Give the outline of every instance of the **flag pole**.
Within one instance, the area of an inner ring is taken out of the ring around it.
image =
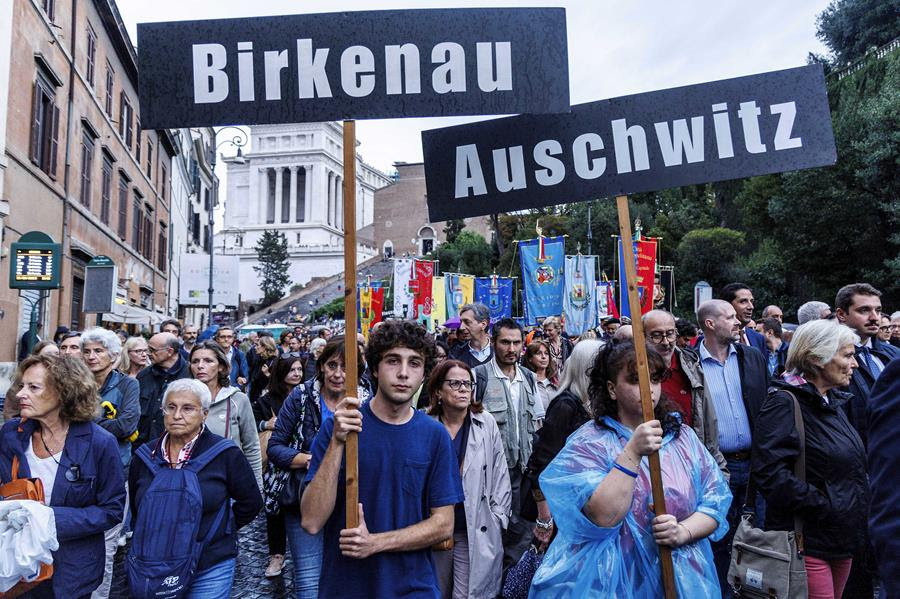
[[[345,393],[349,396],[358,396],[358,352],[356,332],[357,328],[356,239],[356,141],[354,120],[344,120],[343,125],[343,217],[344,239],[344,290],[345,336],[344,340],[345,382]],[[358,526],[358,436],[354,431],[347,435],[345,447],[346,497],[346,528],[354,528]]]
[[[638,379],[640,391],[643,421],[654,420],[654,408],[652,402],[647,352],[641,316],[641,305],[638,291],[634,252],[630,223],[628,200],[627,196],[621,195],[616,198],[627,289],[627,297],[631,313]],[[648,455],[654,511],[657,517],[666,514],[665,496],[662,482],[660,461],[658,451]],[[663,585],[666,599],[678,599],[675,583],[671,549],[663,545],[657,545],[659,551]]]

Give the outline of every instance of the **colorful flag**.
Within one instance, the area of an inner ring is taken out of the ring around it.
[[[447,316],[448,320],[459,316],[459,308],[464,304],[473,302],[474,290],[474,277],[470,275],[449,274],[445,274],[444,278],[446,290],[446,297],[445,297]]]
[[[394,260],[393,289],[393,309],[394,317],[404,319],[412,318],[414,307],[414,298],[410,284],[413,279],[413,265],[414,263],[412,259],[401,258]]]
[[[376,323],[381,322],[383,309],[384,295],[384,290],[380,281],[371,283],[370,285],[362,284],[358,286],[357,302],[359,318],[358,323],[359,330],[367,341],[370,330]]]
[[[526,318],[529,325],[537,324],[537,319],[549,316],[558,316],[562,313],[565,288],[563,283],[564,263],[564,237],[540,238],[519,242],[520,261],[524,285],[526,313]]]
[[[597,307],[592,294],[596,293],[595,282],[595,272],[596,256],[585,256],[579,255],[565,257],[565,292],[564,301],[565,331],[572,336],[578,336],[597,326]]]
[[[633,240],[637,279],[637,283],[641,305],[641,315],[647,312],[653,308],[653,291],[654,293],[657,241],[650,239]],[[622,317],[631,317],[630,308],[628,301],[625,269],[621,239],[617,239],[617,245],[619,256],[619,278],[620,298],[619,307]]]
[[[610,281],[602,281],[596,283],[596,300],[597,320],[598,322],[605,318],[612,317],[619,318],[614,299],[614,283]]]
[[[446,312],[446,296],[445,281],[443,276],[434,276],[432,279],[432,312],[431,312],[433,327],[437,327],[444,323],[447,319]]]
[[[490,277],[483,277],[475,279],[475,301],[486,305],[489,309],[492,324],[503,318],[511,317],[512,311],[512,298],[513,282],[511,278],[505,278],[494,275]]]
[[[424,324],[427,328],[431,329],[431,315],[433,304],[432,294],[433,284],[433,277],[435,269],[435,263],[431,261],[416,259],[414,267],[414,303],[415,303],[413,316],[416,320]]]

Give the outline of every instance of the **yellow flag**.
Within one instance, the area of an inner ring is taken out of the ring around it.
[[[474,286],[475,280],[474,276],[468,275],[461,275],[459,278],[459,285],[462,292],[463,300],[463,304],[472,303],[474,296]],[[459,309],[461,305],[457,307],[457,313]]]
[[[446,321],[446,317],[445,286],[444,277],[440,276],[434,276],[432,280],[432,300],[433,304],[431,313],[433,325],[435,327],[439,326]]]

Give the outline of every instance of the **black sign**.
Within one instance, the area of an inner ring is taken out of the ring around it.
[[[617,98],[573,106],[571,114],[538,116],[522,115],[422,132],[429,218],[432,222],[599,198],[834,164],[836,154],[822,66],[814,65],[798,68]]]
[[[146,128],[322,121],[336,119],[560,112],[569,111],[566,22],[563,8],[500,8],[373,11],[138,24],[141,124]]]
[[[12,263],[9,275],[9,287],[17,289],[54,289],[60,287],[61,257],[61,247],[43,232],[33,231],[24,234],[18,241],[11,244],[10,251],[12,258]]]

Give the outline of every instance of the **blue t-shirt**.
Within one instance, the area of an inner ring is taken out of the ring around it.
[[[362,431],[359,435],[359,500],[363,505],[367,529],[373,533],[401,529],[418,523],[429,517],[431,508],[453,505],[464,500],[458,464],[444,425],[416,410],[411,419],[402,425],[392,425],[379,420],[366,402],[360,409],[362,416]],[[339,550],[339,532],[346,527],[345,504],[345,473],[342,463],[334,510],[324,527],[322,575],[319,584],[319,597],[366,598],[423,598],[436,599],[440,597],[430,549],[414,551],[378,553],[363,560],[344,557]],[[311,449],[312,456],[307,476],[308,483],[313,479],[330,442],[334,425],[333,419],[324,420]]]

